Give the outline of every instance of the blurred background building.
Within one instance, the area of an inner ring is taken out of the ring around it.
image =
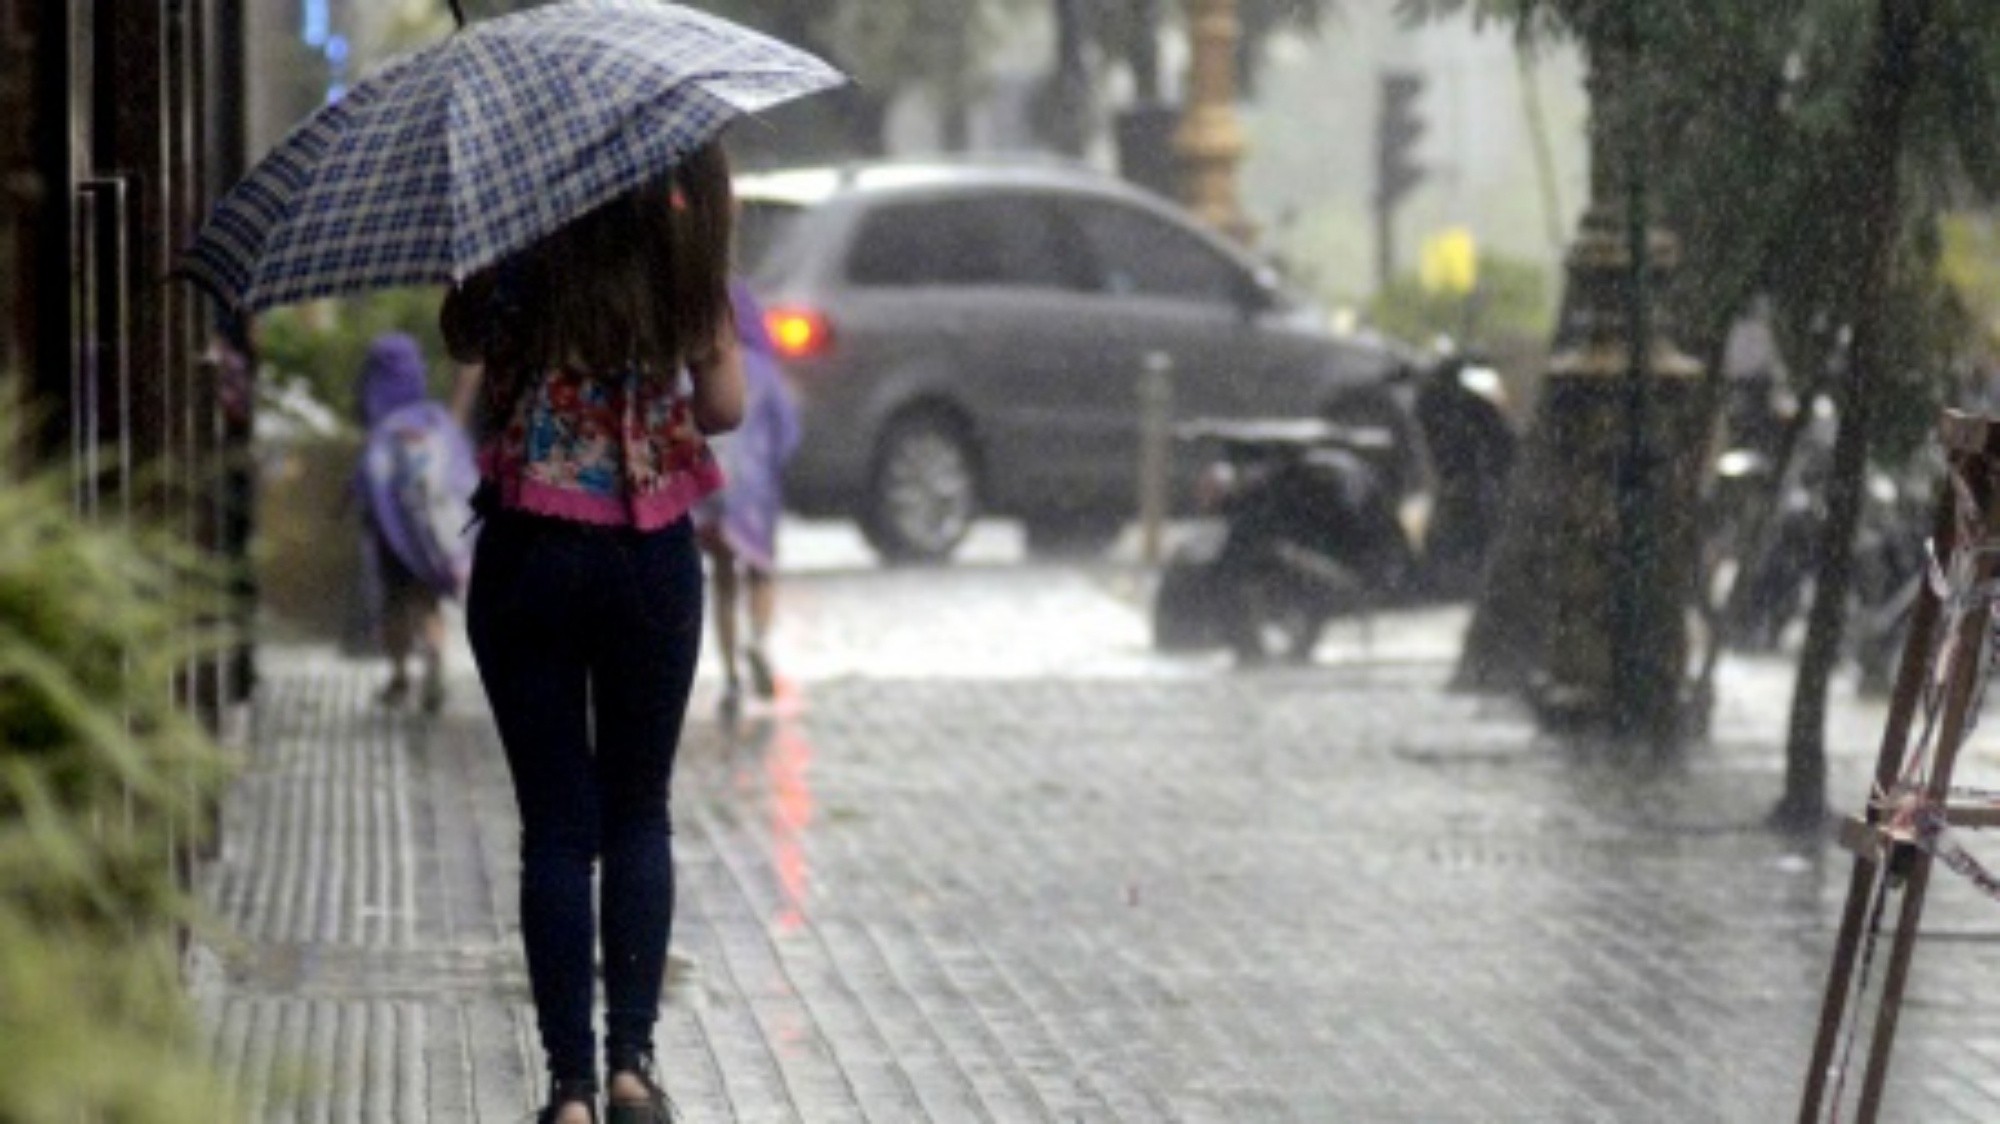
[[[217,542],[223,502],[220,485],[224,430],[213,363],[204,362],[215,318],[204,297],[169,277],[175,258],[213,197],[244,165],[242,0],[0,0],[0,179],[0,317],[0,364],[33,406],[8,412],[34,421],[25,459],[69,470],[78,514],[107,521],[143,516],[204,545]],[[192,667],[188,683],[212,700],[216,667]]]
[[[244,95],[250,152],[259,154],[275,144],[301,118],[342,91],[371,59],[373,44],[368,32],[396,7],[374,0],[262,0],[245,8],[245,37],[253,60]]]

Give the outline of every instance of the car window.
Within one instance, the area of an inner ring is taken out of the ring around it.
[[[1081,284],[1074,259],[1059,252],[1054,223],[1047,203],[1028,197],[998,196],[988,198],[889,203],[876,208],[861,223],[847,262],[848,280],[857,285],[900,287],[932,285],[984,285],[1076,288]]]
[[[1235,304],[1248,281],[1241,269],[1199,236],[1149,212],[1118,204],[1090,201],[1071,204],[1067,214],[1094,260],[1094,289],[1116,295],[1145,295],[1219,304]]]

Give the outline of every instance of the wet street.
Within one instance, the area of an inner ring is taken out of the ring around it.
[[[729,729],[716,720],[717,674],[703,669],[675,788],[680,905],[659,1043],[666,1081],[688,1121],[1305,1121],[1781,1121],[1794,1115],[1849,865],[1837,847],[1775,838],[1757,825],[1778,794],[1790,669],[1776,658],[1727,662],[1714,740],[1671,768],[1639,772],[1546,742],[1513,704],[1448,691],[1464,609],[1410,611],[1332,627],[1313,667],[1239,673],[1221,656],[1162,656],[1149,650],[1141,567],[1027,562],[1011,527],[983,527],[958,566],[882,570],[844,528],[809,525],[791,531],[776,652],[781,696]],[[540,1063],[514,919],[514,820],[505,768],[469,666],[461,660],[448,712],[433,721],[384,713],[370,703],[381,671],[314,648],[270,651],[250,759],[226,809],[222,856],[202,873],[203,891],[229,933],[202,954],[197,990],[217,1054],[261,1121],[522,1121],[538,1103]],[[1886,1120],[2000,1120],[2000,1011],[1977,998],[2000,981],[2000,907],[1944,874],[1936,880],[1902,1021]],[[1834,804],[1859,808],[1883,708],[1837,689]],[[1961,765],[1966,783],[1993,784],[1991,735],[1977,735]]]

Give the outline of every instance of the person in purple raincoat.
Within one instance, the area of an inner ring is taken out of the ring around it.
[[[775,348],[765,329],[762,308],[741,281],[731,283],[730,293],[746,384],[745,415],[738,429],[712,442],[724,473],[725,486],[696,509],[696,523],[708,557],[715,631],[725,682],[720,708],[725,721],[737,717],[742,697],[738,655],[739,599],[747,609],[749,641],[741,650],[756,696],[767,701],[774,696],[776,686],[767,643],[776,603],[776,540],[783,499],[782,470],[799,443],[798,412],[779,370]]]
[[[366,435],[356,481],[364,522],[363,566],[368,579],[371,615],[391,664],[391,677],[380,698],[394,707],[406,701],[411,688],[408,666],[411,655],[420,655],[424,670],[422,703],[427,711],[436,712],[444,703],[442,598],[460,596],[468,576],[471,542],[461,531],[470,518],[469,501],[478,479],[469,440],[446,407],[428,396],[425,360],[415,339],[403,333],[388,333],[372,341],[364,362],[357,406]]]

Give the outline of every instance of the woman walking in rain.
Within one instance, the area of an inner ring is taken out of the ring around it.
[[[512,772],[523,827],[521,909],[529,975],[553,1086],[543,1124],[588,1124],[602,1090],[611,1124],[667,1121],[671,1112],[653,1064],[653,1039],[673,908],[667,789],[698,656],[703,619],[701,558],[688,513],[723,481],[705,437],[736,426],[746,396],[726,285],[732,208],[725,157],[713,142],[688,156],[667,179],[618,198],[453,289],[440,316],[454,359],[483,366],[480,533],[468,602],[470,640]],[[593,942],[602,941],[608,1086],[600,1091],[593,1014]],[[601,920],[593,916],[593,864],[601,866]]]
[[[742,702],[740,664],[746,664],[756,697],[767,701],[775,696],[775,675],[769,658],[768,639],[776,601],[776,534],[782,507],[782,470],[800,441],[798,413],[777,367],[776,350],[764,327],[762,310],[746,286],[739,282],[731,285],[731,297],[746,383],[746,406],[742,426],[715,444],[728,486],[704,502],[695,514],[701,541],[709,556],[715,636],[725,679],[719,714],[726,723],[738,718]],[[749,640],[739,661],[739,598],[747,610]]]
[[[214,206],[180,268],[225,305],[247,311],[326,296],[457,279],[440,316],[453,359],[481,368],[479,534],[467,603],[468,634],[512,773],[522,820],[521,924],[539,1027],[553,1082],[543,1124],[591,1123],[605,1091],[611,1124],[667,1121],[671,1111],[653,1068],[653,1040],[673,906],[667,790],[701,641],[703,571],[688,512],[722,482],[705,437],[738,424],[745,394],[726,285],[732,214],[727,165],[714,140],[728,122],[848,82],[844,73],[809,53],[692,7],[639,0],[554,0],[476,24],[364,77],[290,133]],[[601,1089],[593,1021],[593,942],[602,943],[608,1090]]]

